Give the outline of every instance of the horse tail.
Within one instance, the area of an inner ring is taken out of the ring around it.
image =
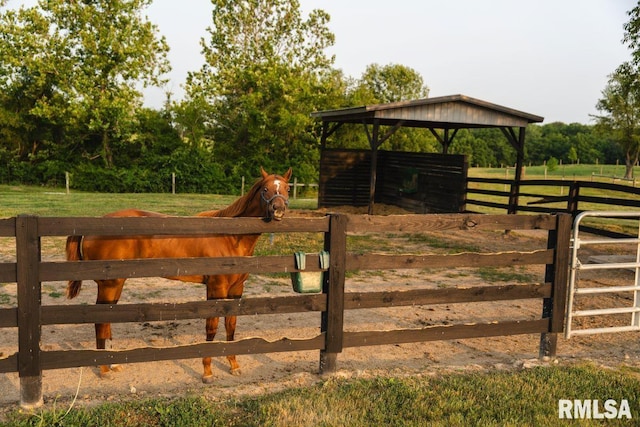
[[[66,256],[68,261],[77,261],[82,260],[82,248],[81,250],[83,236],[68,236],[66,244]],[[75,297],[79,294],[82,283],[82,280],[69,280],[68,283],[66,292],[68,300]]]

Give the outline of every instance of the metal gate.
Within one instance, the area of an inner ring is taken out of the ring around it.
[[[569,280],[569,286],[565,334],[566,338],[579,335],[631,331],[640,331],[640,212],[602,211],[598,212],[583,212],[574,219],[572,246]],[[583,220],[596,217],[605,218],[622,218],[633,225],[635,237],[625,238],[582,238],[580,234],[580,225]],[[574,309],[576,299],[582,296],[594,296],[614,293],[619,296],[627,296],[620,298],[624,302],[630,301],[633,303],[622,306],[603,307],[580,309]],[[614,284],[603,284],[593,287],[579,287],[579,277],[581,272],[598,270],[619,270]],[[611,255],[593,256],[584,262],[579,259],[579,250],[586,246],[612,247],[621,246],[625,255]],[[575,328],[574,321],[580,317],[600,317],[600,321],[607,316],[619,316],[615,324],[606,326]],[[620,316],[625,324],[621,325]],[[625,319],[627,315],[631,319]]]

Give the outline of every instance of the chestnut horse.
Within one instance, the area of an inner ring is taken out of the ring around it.
[[[221,257],[228,256],[251,256],[260,234],[245,235],[183,236],[130,236],[126,237],[102,236],[68,236],[66,246],[67,261],[85,260],[99,260],[149,258]],[[262,177],[246,194],[224,209],[199,213],[197,216],[208,217],[264,217],[269,220],[282,220],[288,205],[289,180],[292,173],[291,167],[284,175],[270,175],[261,168]],[[240,298],[243,292],[243,285],[249,274],[240,274],[167,277],[171,279],[206,284],[208,300],[226,298]],[[98,287],[97,304],[116,304],[120,298],[125,279],[96,280]],[[96,348],[105,349],[106,339],[112,339],[110,323],[96,323],[95,327],[96,333]],[[162,217],[167,215],[139,210],[129,209],[108,214],[105,217]],[[213,341],[218,328],[218,317],[206,318],[206,341]],[[236,324],[236,316],[226,316],[225,321],[226,337],[229,342],[234,339]],[[211,357],[204,357],[202,362],[204,370],[202,380],[206,383],[212,382]],[[82,281],[69,281],[67,288],[67,297],[71,299],[78,295]],[[236,375],[240,373],[238,364],[234,355],[227,356],[232,374]],[[101,377],[109,376],[110,370],[120,370],[116,367],[100,366]]]

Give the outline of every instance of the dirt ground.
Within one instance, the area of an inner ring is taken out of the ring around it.
[[[123,371],[103,380],[95,367],[50,370],[43,373],[44,405],[59,407],[69,405],[77,394],[75,405],[90,405],[108,401],[182,395],[193,393],[218,399],[271,392],[290,387],[307,386],[327,379],[318,374],[319,351],[237,356],[242,370],[241,376],[230,375],[226,358],[214,358],[215,383],[208,385],[201,383],[202,365],[199,359],[176,360],[122,365]],[[605,366],[640,366],[640,344],[635,333],[590,335],[568,339],[559,338],[557,356],[550,360],[538,360],[539,335],[527,335],[353,348],[345,349],[338,357],[338,370],[333,376],[351,378],[381,375],[400,376],[429,376],[452,372],[503,369],[521,369],[542,364],[569,364],[586,361]],[[384,330],[427,327],[433,325],[539,318],[542,308],[538,299],[504,302],[401,307],[388,309],[353,310],[346,313],[345,326],[347,330]],[[473,270],[399,270],[383,272],[362,272],[347,275],[346,291],[412,289],[418,287],[450,287],[486,284],[489,279]],[[179,321],[113,325],[113,349],[125,349],[150,346],[163,347],[204,341],[204,320]],[[319,332],[320,313],[277,315],[239,317],[236,339],[259,337],[270,340],[313,337]],[[120,304],[140,302],[182,302],[206,299],[204,286],[161,279],[130,279],[126,285]],[[480,239],[453,232],[435,237],[458,241],[460,245],[475,244],[488,251],[527,250],[544,247],[545,234],[538,232],[512,232],[507,235],[500,233],[484,233]],[[42,348],[46,350],[95,348],[93,325],[44,326]],[[293,294],[287,277],[252,275],[246,283],[245,297]],[[95,300],[95,282],[84,282],[80,297],[70,302],[64,298],[65,282],[48,282],[43,284],[43,304],[92,304]],[[0,412],[16,407],[21,397],[18,373],[0,375]],[[535,277],[534,281],[543,281],[542,267],[511,267],[505,275],[496,274],[490,281],[495,284],[512,283],[524,277]],[[633,280],[633,274],[626,270],[610,274],[598,274],[580,279],[605,286]],[[0,329],[0,359],[17,352],[17,329]],[[0,308],[15,305],[15,284],[0,284]],[[407,253],[429,252],[428,242],[402,241]],[[608,298],[604,304],[629,304],[629,294]],[[602,305],[603,301],[585,301],[582,306]],[[614,323],[628,322],[627,317],[610,319]],[[224,335],[221,330],[215,340],[222,340]]]

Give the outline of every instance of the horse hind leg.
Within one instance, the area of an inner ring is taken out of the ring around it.
[[[96,304],[115,304],[119,301],[125,280],[123,278],[114,280],[96,281],[98,285],[98,294]],[[96,347],[98,350],[102,350],[106,349],[106,342],[113,339],[111,327],[111,323],[95,323],[96,343]],[[112,371],[117,372],[121,371],[121,367],[118,365],[99,365],[99,373],[101,378],[105,378],[109,377]]]

